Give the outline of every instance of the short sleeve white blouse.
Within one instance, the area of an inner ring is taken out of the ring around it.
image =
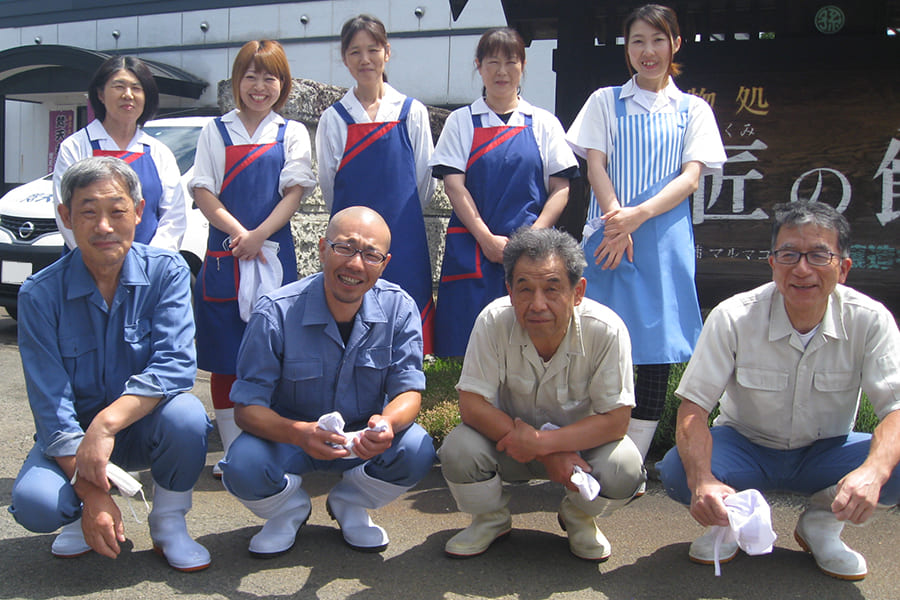
[[[616,124],[615,87],[604,87],[592,93],[573,122],[566,135],[566,139],[576,154],[585,158],[589,149],[598,150],[609,156],[614,152]],[[706,175],[721,169],[727,159],[715,117],[708,103],[696,96],[689,95],[688,122],[685,134],[681,165],[695,160],[703,164],[702,174]],[[640,89],[633,78],[623,85],[621,96],[625,102],[626,114],[675,113],[685,95],[670,77],[668,85],[657,94]]]
[[[303,197],[315,189],[316,181],[311,165],[311,146],[309,133],[304,125],[296,121],[286,119],[272,110],[257,127],[252,136],[246,130],[235,109],[222,116],[222,120],[234,144],[241,145],[270,143],[276,141],[278,129],[282,123],[286,123],[284,142],[285,163],[279,178],[279,193],[283,196],[285,189],[298,185],[303,188]],[[225,145],[215,121],[211,120],[204,127],[199,137],[193,176],[188,187],[191,195],[195,187],[201,187],[218,196],[223,182],[225,165]]]
[[[566,143],[565,132],[556,116],[548,111],[532,105],[522,98],[506,124],[488,106],[482,97],[470,105],[457,109],[448,117],[429,164],[433,167],[439,165],[447,166],[465,173],[474,135],[474,127],[472,115],[482,115],[482,125],[486,127],[505,126],[525,126],[525,115],[532,116],[532,128],[543,164],[545,190],[549,190],[549,177],[573,167],[577,167],[577,161],[572,151]]]

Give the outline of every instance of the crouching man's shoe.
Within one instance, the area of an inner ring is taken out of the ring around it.
[[[837,487],[833,486],[811,495],[809,505],[799,518],[794,534],[795,539],[804,550],[812,554],[820,570],[833,577],[846,580],[862,580],[867,574],[867,563],[863,556],[850,548],[840,538],[845,523],[836,518],[831,509]]]

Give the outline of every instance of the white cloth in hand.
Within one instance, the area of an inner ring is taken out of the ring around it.
[[[265,265],[259,258],[238,261],[240,274],[240,281],[238,293],[238,300],[240,316],[244,322],[248,322],[255,303],[261,296],[274,290],[281,286],[283,275],[283,267],[277,255],[280,247],[278,243],[267,239],[262,245],[261,253],[265,259]]]
[[[758,555],[772,552],[774,542],[777,536],[772,528],[771,517],[771,510],[762,494],[757,489],[748,489],[728,496],[724,499],[730,526],[713,526],[717,533],[714,549],[715,573],[718,577],[721,573],[719,558],[719,548],[722,543],[729,542],[734,542],[749,555]]]
[[[573,472],[570,477],[570,481],[577,487],[580,494],[586,501],[592,501],[600,494],[601,486],[597,479],[585,471],[576,464],[573,468]],[[541,426],[541,431],[549,431],[559,429],[558,425],[548,422]]]
[[[338,410],[321,416],[317,422],[318,427],[323,430],[335,433],[344,437],[346,442],[343,446],[350,454],[345,459],[359,458],[356,454],[353,447],[356,439],[367,431],[382,432],[388,430],[388,425],[384,420],[380,421],[373,427],[368,427],[365,429],[349,433],[344,431],[345,422]]]

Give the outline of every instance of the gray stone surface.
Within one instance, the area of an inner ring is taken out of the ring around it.
[[[304,198],[299,210],[292,219],[292,229],[295,241],[299,273],[300,277],[317,272],[320,267],[317,254],[317,241],[323,234],[329,218],[318,187],[314,193]],[[281,113],[287,118],[303,122],[309,131],[313,148],[313,169],[317,170],[314,142],[320,114],[344,95],[347,89],[306,79],[295,78],[288,101]],[[424,212],[432,266],[432,276],[435,287],[439,274],[444,245],[444,237],[451,210],[450,204],[444,192],[442,183],[438,182],[437,188],[430,204]],[[231,80],[225,80],[218,83],[218,102],[222,115],[235,107],[232,91]],[[449,111],[428,105],[433,137],[437,140]]]

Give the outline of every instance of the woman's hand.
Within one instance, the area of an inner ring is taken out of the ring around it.
[[[506,236],[491,234],[484,244],[480,244],[481,248],[488,260],[495,263],[502,264],[503,260],[503,252],[508,241],[508,237]]]
[[[230,248],[234,257],[240,260],[251,260],[258,257],[265,265],[265,258],[261,251],[262,246],[266,239],[259,230],[243,231],[237,235],[232,235],[230,239]]]
[[[627,256],[629,262],[633,262],[633,242],[630,235],[621,235],[610,237],[604,233],[604,238],[594,252],[595,259],[595,263],[601,266],[602,269],[614,269],[618,267],[623,257]]]
[[[604,235],[614,239],[618,236],[623,235],[629,235],[638,229],[646,219],[639,207],[620,207],[612,210],[600,217],[604,222]]]

